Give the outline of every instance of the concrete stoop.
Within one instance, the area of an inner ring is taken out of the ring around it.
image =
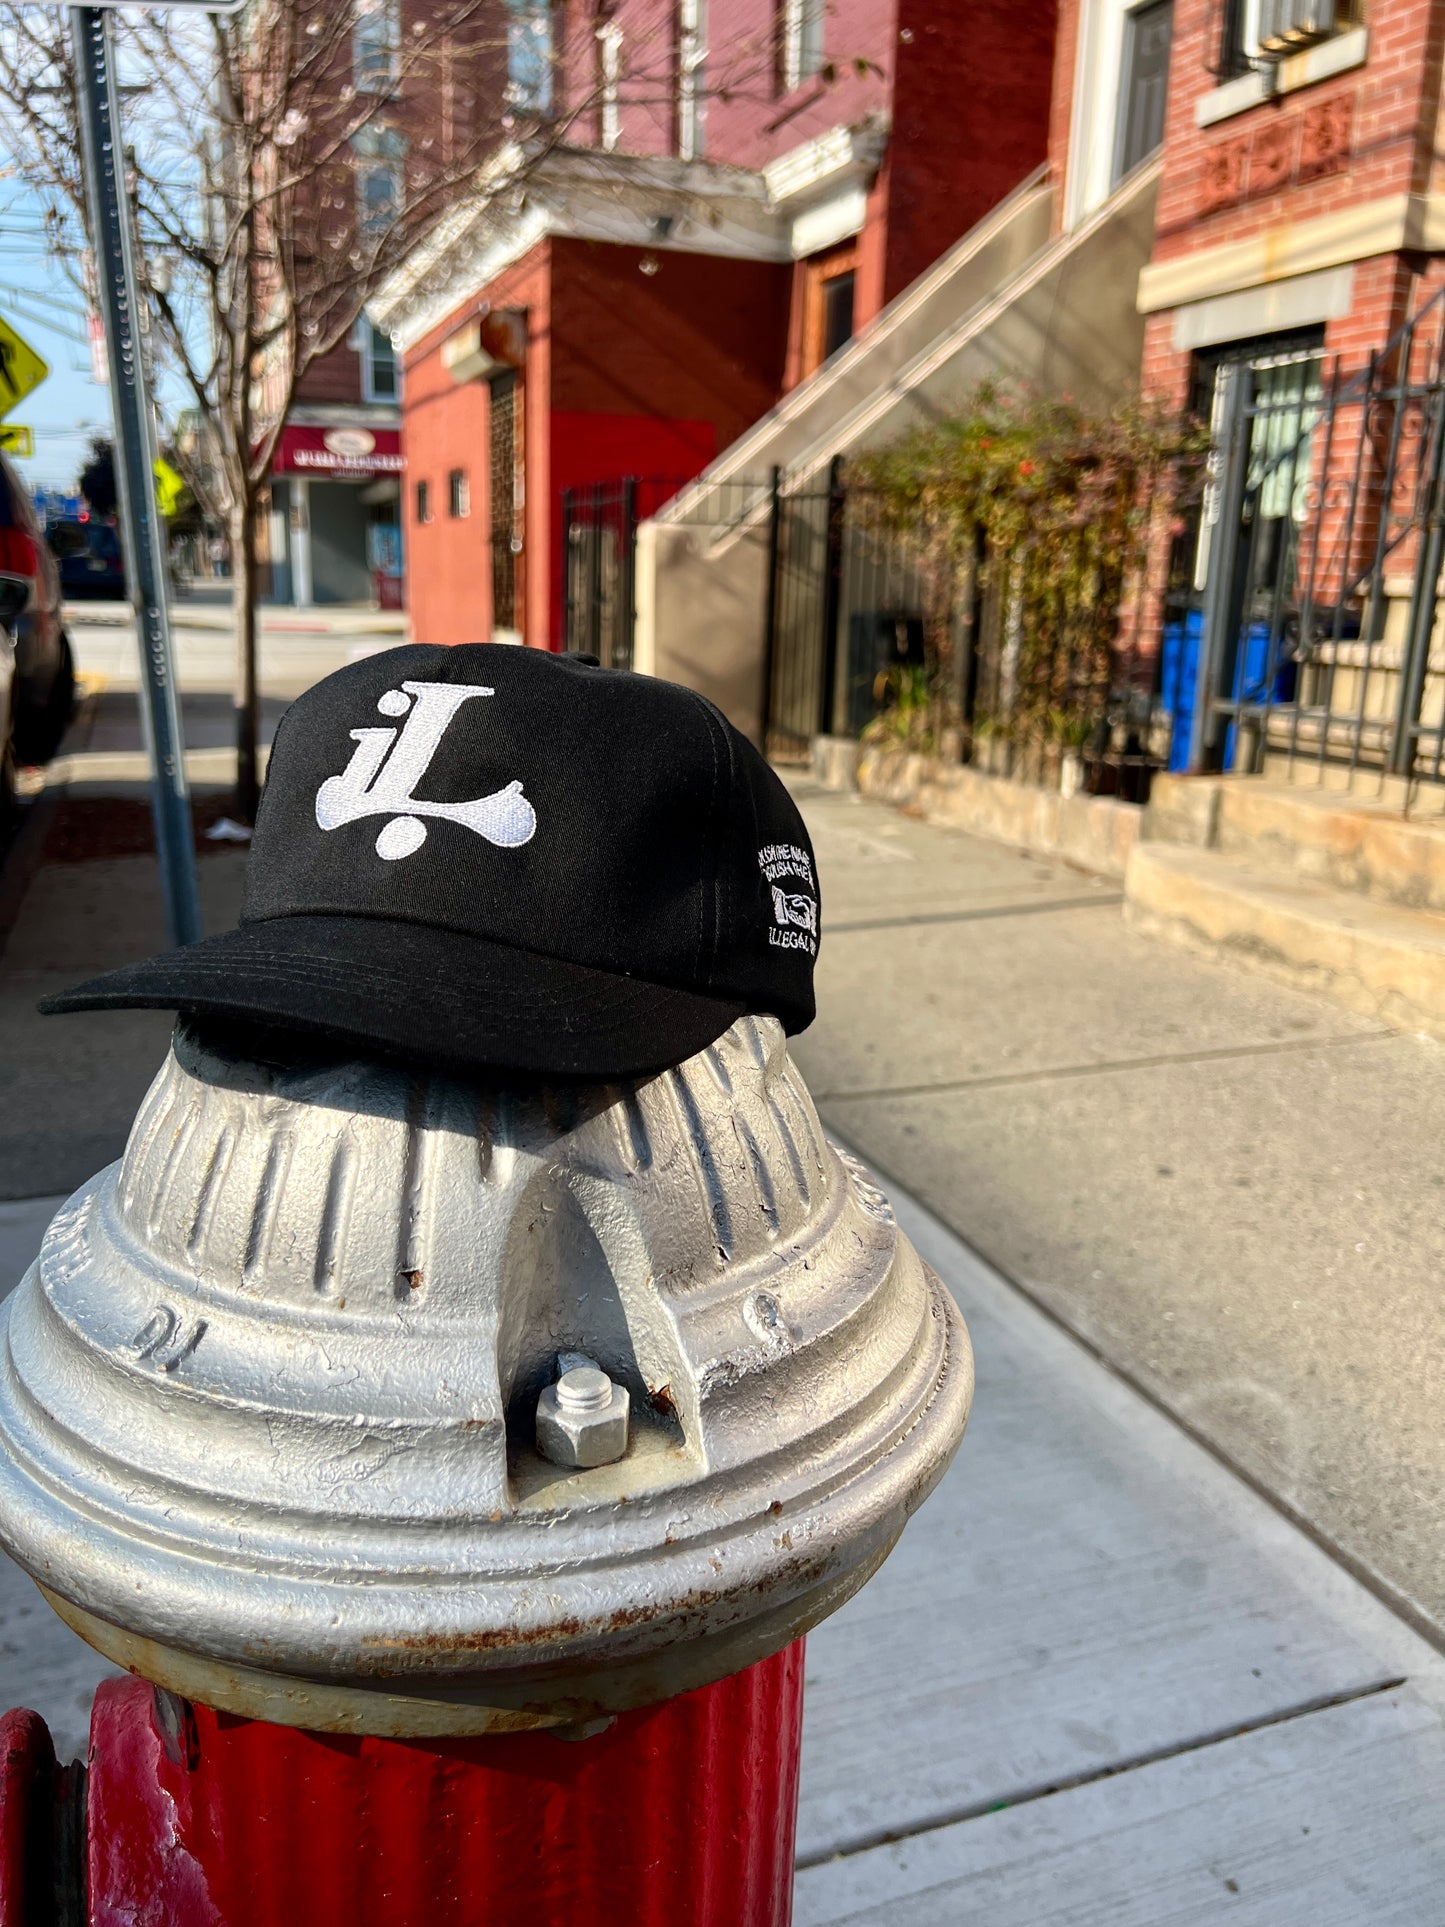
[[[1151,934],[1215,952],[1395,1026],[1445,1038],[1445,827],[1438,819],[1412,820],[1383,804],[1246,777],[1159,778],[1125,876],[1126,918]]]

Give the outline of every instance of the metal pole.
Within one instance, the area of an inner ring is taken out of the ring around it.
[[[182,734],[166,599],[166,556],[154,488],[155,430],[139,335],[139,302],[132,233],[126,194],[113,49],[108,13],[95,8],[77,8],[71,14],[78,83],[81,151],[99,294],[105,324],[117,454],[117,479],[125,556],[135,614],[141,669],[140,704],[143,738],[151,767],[152,802],[167,934],[172,945],[194,942],[201,931]]]
[[[1445,479],[1445,415],[1437,399],[1433,413],[1433,439],[1412,591],[1407,646],[1401,670],[1394,738],[1389,759],[1392,773],[1408,778],[1413,774],[1420,712],[1436,617],[1440,578],[1445,559],[1445,508],[1442,504],[1442,483]]]
[[[831,734],[838,725],[835,713],[837,660],[846,495],[842,480],[842,457],[834,457],[829,466],[823,607],[822,670],[817,726],[821,733]]]
[[[1214,484],[1214,510],[1192,719],[1188,768],[1191,774],[1201,773],[1217,737],[1216,701],[1221,691],[1224,669],[1239,638],[1238,563],[1239,526],[1244,502],[1253,393],[1252,372],[1246,365],[1225,363],[1217,373],[1221,394],[1217,479]]]
[[[765,598],[763,664],[760,721],[760,746],[766,755],[769,729],[773,719],[773,685],[775,670],[778,620],[778,576],[780,559],[781,467],[775,463],[770,472],[767,571]]]

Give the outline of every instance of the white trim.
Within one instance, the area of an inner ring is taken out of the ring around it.
[[[872,181],[886,145],[889,125],[886,116],[875,115],[856,126],[837,126],[780,154],[763,168],[763,178],[769,200],[780,209],[795,201],[808,203],[836,192],[839,187],[863,179]]]
[[[311,607],[313,602],[313,583],[310,514],[310,478],[302,474],[287,477],[289,485],[287,518],[291,568],[291,604],[298,609]]]
[[[516,148],[499,155],[480,178],[477,188],[385,284],[369,304],[371,314],[405,352],[545,238],[563,236],[666,251],[776,262],[791,261],[791,223],[768,203],[762,176],[745,170],[663,156],[605,154],[596,149],[558,149],[534,162]]]
[[[1107,200],[1111,191],[1124,44],[1124,22],[1130,0],[1084,0],[1078,18],[1075,68],[1063,210],[1064,231],[1075,228]]]
[[[617,148],[621,134],[621,118],[619,93],[622,69],[623,28],[613,20],[596,29],[599,63],[600,123],[600,144],[603,151],[610,153]]]
[[[1362,25],[1303,50],[1263,69],[1254,69],[1196,98],[1194,113],[1197,126],[1208,127],[1245,111],[1278,94],[1287,94],[1364,65],[1369,57],[1369,30]]]
[[[1271,227],[1244,240],[1195,250],[1174,259],[1148,264],[1140,275],[1137,305],[1142,314],[1175,308],[1185,303],[1402,250],[1417,249],[1436,251],[1445,245],[1445,194],[1411,195],[1400,194],[1347,207],[1314,219]]]
[[[860,233],[866,220],[868,191],[866,186],[858,185],[845,188],[827,200],[806,209],[792,221],[790,233],[790,249],[794,259],[802,259]]]
[[[704,74],[707,56],[705,0],[678,0],[677,95],[677,147],[679,159],[690,162],[701,159],[703,154],[705,106]]]
[[[1354,269],[1350,264],[1182,305],[1174,311],[1173,346],[1178,353],[1321,323],[1348,315],[1353,301]]]

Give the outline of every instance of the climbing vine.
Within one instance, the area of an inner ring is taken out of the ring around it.
[[[895,740],[905,720],[911,746],[937,748],[961,723],[954,641],[961,595],[992,599],[994,645],[969,720],[975,738],[998,734],[1017,742],[1078,747],[1106,720],[1120,685],[1125,620],[1144,583],[1151,541],[1163,538],[1201,487],[1209,434],[1196,421],[1136,397],[1099,412],[1066,397],[1044,397],[1020,388],[991,384],[978,387],[956,414],[855,459],[849,485],[870,497],[876,515],[917,550],[924,618],[927,703],[916,685],[897,717],[886,707],[872,733]]]

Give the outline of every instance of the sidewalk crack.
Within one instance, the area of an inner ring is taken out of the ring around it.
[[[1135,1754],[1117,1762],[1025,1788],[1009,1796],[976,1801],[927,1816],[910,1825],[860,1834],[828,1850],[799,1856],[795,1864],[802,1871],[999,1812],[1006,1811],[1264,1731],[1332,1709],[1398,1690],[1408,1683],[1404,1676],[1395,1676],[1325,1695],[1256,1718]]]

